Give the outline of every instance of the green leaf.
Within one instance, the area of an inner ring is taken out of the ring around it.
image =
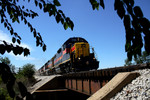
[[[95,10],[96,6],[94,5],[92,5],[93,10]]]
[[[4,21],[3,17],[1,17],[1,23],[5,22]]]
[[[61,18],[61,23],[64,24],[64,20],[65,19]]]
[[[21,37],[19,36],[18,37],[21,41]]]
[[[25,86],[22,84],[24,83],[18,82],[18,86],[22,97],[25,97],[27,94],[27,90]]]
[[[143,14],[141,8],[139,6],[135,6],[134,8],[134,12],[137,17],[143,17]]]
[[[130,5],[133,6],[134,6],[134,0],[127,0],[125,1],[129,1]]]
[[[16,32],[13,34],[17,37],[18,36]]]
[[[103,9],[105,8],[104,3],[104,1],[102,0],[100,0],[100,4]]]
[[[22,10],[23,9],[26,7],[22,6]]]
[[[56,16],[56,18],[55,16],[57,23],[59,23],[61,19],[61,16],[58,12]]]
[[[39,8],[42,9],[42,5],[43,4],[39,3]]]
[[[92,6],[93,10],[95,10],[95,7],[98,11],[99,7],[99,3],[95,0],[90,0],[90,2]]]
[[[30,29],[31,33],[33,31],[33,27],[31,25]]]
[[[15,34],[14,33],[12,29],[10,31],[11,35]]]
[[[125,49],[126,53],[128,51],[130,51],[131,47],[131,42],[127,42],[125,45]]]
[[[43,50],[44,51],[46,51],[46,45],[44,43]]]
[[[6,86],[7,88],[7,90],[11,98],[14,98],[15,97],[15,93],[13,89],[14,81],[14,80],[9,81],[11,80],[9,80]]]
[[[74,26],[74,24],[71,20],[70,22],[71,26],[71,30],[73,30]]]
[[[36,34],[37,36],[35,29],[33,33],[34,37],[36,37]]]
[[[123,2],[127,5],[129,5],[129,1],[131,0],[123,0]]]
[[[135,31],[141,32],[141,29],[138,19],[134,18],[132,21],[132,26],[137,30]]]
[[[20,44],[22,42],[18,39],[17,38],[17,43]]]
[[[43,11],[46,12],[49,10],[47,6],[44,6],[44,7]]]
[[[4,27],[6,28],[7,27],[7,23],[5,21],[4,23]]]
[[[127,9],[128,13],[132,15],[133,15],[133,11],[132,6],[128,6]]]
[[[117,12],[118,16],[122,19],[125,15],[125,10],[123,4],[122,0],[121,2],[120,0],[119,6],[117,8]]]
[[[6,49],[9,54],[12,49],[11,45],[6,45]]]
[[[12,20],[13,24],[16,20],[14,17]]]
[[[63,11],[62,10],[58,10],[59,13],[63,13]]]
[[[146,18],[140,18],[139,20],[140,24],[143,28],[148,29],[150,28],[150,21]]]
[[[18,46],[17,44],[17,50],[19,55],[21,55],[23,52],[23,48]]]
[[[65,21],[64,26],[65,31],[68,27],[67,23]]]
[[[150,34],[150,30],[146,28],[142,28],[144,29],[142,30],[144,34],[145,35]]]
[[[149,56],[150,52],[150,44],[149,46],[150,40],[150,34],[148,34],[144,37],[145,43],[145,49]]]
[[[36,46],[39,46],[40,43],[39,38],[37,35],[36,40]]]
[[[3,55],[5,53],[5,49],[6,50],[4,45],[2,44],[0,44],[0,53]]]
[[[135,35],[135,30],[132,28],[131,27],[128,31],[130,32],[127,34],[128,36],[127,40],[131,41],[131,39],[132,41]]]
[[[130,16],[129,15],[125,15],[124,18],[124,25],[126,29],[129,29],[130,27]]]
[[[54,16],[55,16],[55,15],[57,11],[56,6],[54,5],[52,5],[52,10],[51,11]]]
[[[24,56],[26,56],[30,54],[30,53],[29,49],[25,48],[24,51]]]
[[[119,6],[120,2],[120,0],[115,0],[114,7],[115,10],[117,10]]]
[[[13,47],[13,52],[16,56],[18,54],[18,50],[17,47]]]
[[[27,21],[24,17],[24,23],[27,24]]]
[[[9,75],[8,71],[4,69],[2,73],[2,74],[1,78],[4,83],[7,84],[7,83],[9,79]],[[4,68],[6,66],[7,67],[5,64]],[[4,73],[5,73],[5,74],[4,75]]]
[[[9,26],[7,26],[7,30],[10,30]]]
[[[33,0],[35,1],[35,5],[37,6],[38,4],[37,0]]]
[[[8,45],[6,41],[4,41],[2,42],[6,45]]]
[[[49,12],[49,16],[52,16],[53,13],[52,12],[54,11],[50,10]]]
[[[54,5],[59,6],[61,6],[60,2],[57,0],[53,0]]]
[[[127,52],[127,56],[130,62],[132,59],[132,53],[131,52]]]
[[[12,40],[13,44],[14,43],[16,42],[16,38],[13,37]]]

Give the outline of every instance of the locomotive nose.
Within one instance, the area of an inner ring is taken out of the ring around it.
[[[86,65],[89,65],[89,61],[86,61]]]
[[[75,43],[75,58],[78,58],[79,60],[83,57],[89,56],[89,44],[87,43],[81,42],[79,43]]]

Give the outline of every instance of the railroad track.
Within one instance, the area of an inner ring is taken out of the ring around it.
[[[122,72],[130,72],[136,70],[145,69],[146,68],[150,68],[150,63],[145,64],[133,65],[127,66],[115,67],[111,68],[101,69],[94,71],[87,71],[72,73],[64,74],[63,77],[68,78],[66,77],[71,78],[87,78],[85,77],[90,78],[90,77],[93,78],[105,77],[109,76],[107,77],[111,76],[115,76],[117,73]]]
[[[80,98],[82,100],[84,100],[90,97],[92,97],[93,94],[94,96],[97,92],[100,93],[98,89],[103,90],[104,88],[102,88],[105,85],[107,86],[109,84],[111,83],[108,87],[113,85],[112,84],[111,81],[110,81],[114,76],[116,77],[119,72],[131,72],[135,70],[150,68],[150,63],[148,64],[144,64],[128,66],[117,67],[111,68],[101,69],[94,71],[87,71],[74,73],[70,73],[62,75],[57,77],[49,76],[50,78],[44,81],[43,79],[41,82],[42,83],[37,83],[33,92],[32,93],[37,100],[40,100],[45,98],[48,99],[54,99],[54,98],[58,99],[76,100]],[[122,81],[119,80],[113,80],[118,83]],[[129,79],[127,77],[125,81],[129,81]],[[107,83],[108,83],[107,85],[105,84]],[[100,89],[101,87],[102,89]],[[102,91],[101,93],[103,93]],[[94,100],[93,98],[92,100]],[[114,94],[114,91],[113,92]]]
[[[65,74],[62,76],[65,80],[65,86],[68,90],[69,89],[88,95],[89,95],[89,96],[93,94],[107,83],[117,74],[120,72],[131,72],[131,71],[143,69],[150,68],[150,63],[146,64],[143,64],[127,66],[118,67],[102,69],[94,71],[88,71],[73,73]]]

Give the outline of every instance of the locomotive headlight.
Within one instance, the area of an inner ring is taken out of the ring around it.
[[[80,58],[79,56],[78,60],[82,59]]]
[[[86,65],[89,65],[89,61],[86,61]]]
[[[95,60],[95,57],[92,59]]]

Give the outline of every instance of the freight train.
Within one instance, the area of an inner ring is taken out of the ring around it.
[[[55,55],[49,60],[38,70],[41,75],[46,75],[57,74],[61,74],[73,72],[85,71],[89,70],[98,69],[99,65],[99,61],[95,58],[95,56],[94,52],[90,53],[90,48],[89,44],[84,38],[78,37],[74,37],[70,38],[60,47]]]

